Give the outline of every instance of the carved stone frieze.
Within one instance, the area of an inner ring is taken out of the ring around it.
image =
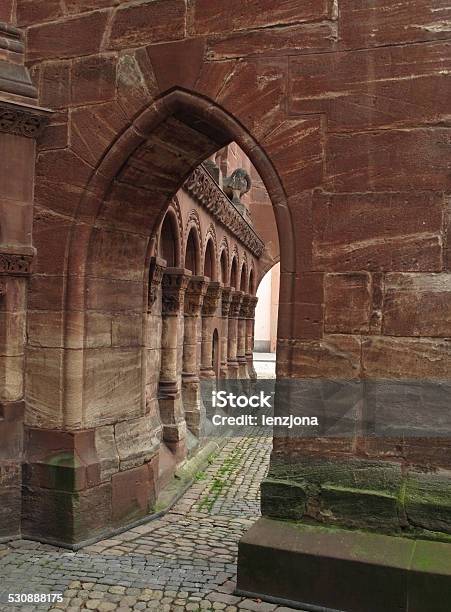
[[[30,138],[37,138],[40,134],[48,121],[48,113],[36,108],[32,108],[24,106],[20,106],[4,102],[0,102],[0,132],[4,132]]]
[[[166,260],[158,257],[152,257],[150,262],[149,275],[148,298],[148,310],[149,312],[155,302],[157,297],[158,289],[162,281],[163,274],[166,267]]]
[[[240,315],[241,305],[244,295],[244,291],[233,291],[232,296],[229,316],[232,318],[238,318]]]
[[[208,287],[204,299],[202,309],[202,314],[206,316],[210,316],[214,315],[218,307],[221,295],[222,289],[222,284],[219,282],[213,281],[208,284]]]
[[[239,210],[236,204],[230,200],[227,196],[220,188],[206,170],[202,166],[198,166],[184,183],[183,188],[201,205],[208,210],[213,217],[230,231],[258,258],[262,255],[264,248],[264,244],[250,224]]]
[[[33,258],[31,255],[8,253],[0,253],[0,275],[21,275],[19,276],[28,275],[31,273],[31,266]]]
[[[163,274],[162,281],[162,315],[176,315],[183,312],[184,308],[184,302],[185,292],[191,277],[191,272],[183,268],[166,268]]]
[[[200,276],[192,276],[189,281],[185,294],[184,309],[184,314],[187,316],[195,316],[200,314],[202,306],[207,289],[209,280],[208,277]]]
[[[232,296],[233,289],[230,287],[223,287],[221,296],[222,302],[221,301],[222,311],[222,315],[223,317],[227,317],[229,316],[231,304]]]

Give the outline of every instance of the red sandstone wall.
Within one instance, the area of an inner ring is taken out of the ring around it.
[[[64,276],[69,268],[79,273],[69,238],[75,226],[82,237],[99,185],[113,166],[111,151],[122,154],[124,165],[100,223],[138,234],[141,226],[154,223],[169,190],[179,187],[177,176],[189,166],[227,143],[212,129],[210,142],[191,125],[185,109],[143,145],[139,135],[151,133],[149,116],[137,118],[160,94],[175,87],[193,92],[217,104],[206,124],[219,115],[218,106],[238,121],[228,140],[239,140],[264,179],[276,210],[281,240],[281,288],[278,367],[279,375],[323,377],[448,377],[451,370],[451,266],[449,192],[449,132],[445,123],[449,97],[449,32],[445,24],[450,12],[444,0],[375,0],[270,1],[154,0],[147,2],[17,0],[17,23],[27,29],[27,57],[40,91],[40,102],[57,110],[40,148],[37,169],[34,236],[38,256],[29,309],[47,313],[35,322],[35,347],[28,359],[30,385],[43,364],[38,335],[52,335],[46,370],[53,396],[45,410],[60,412],[54,422],[80,426],[78,417],[64,421],[65,404],[60,392],[69,369],[61,367],[62,341],[78,326],[61,328],[59,316],[75,294],[66,299]],[[121,252],[119,232],[100,257],[92,256],[90,274],[98,267],[116,280],[91,279],[87,287],[88,304],[138,300],[143,285],[138,262],[142,261],[143,241],[135,240],[136,251]],[[147,203],[157,161],[168,179],[165,198]],[[185,156],[186,167],[170,156],[173,139]],[[117,140],[135,120],[135,127],[122,142]],[[144,147],[125,164],[138,145]],[[30,386],[32,400],[40,390]],[[48,309],[56,313],[49,324]],[[80,241],[75,252],[84,252]]]

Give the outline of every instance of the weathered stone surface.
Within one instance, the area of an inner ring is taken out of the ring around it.
[[[56,61],[58,62],[45,63],[41,69],[41,103],[45,106],[55,109],[64,108],[68,106],[70,98],[70,64],[68,61],[64,62]]]
[[[120,419],[137,417],[142,409],[141,354],[139,349],[116,348],[106,349],[85,350],[85,423],[87,427],[113,423]]]
[[[297,113],[327,113],[328,128],[331,132],[362,129],[413,126],[424,124],[438,125],[444,121],[448,111],[446,102],[450,94],[447,72],[449,68],[449,43],[432,43],[428,44],[390,47],[350,52],[303,55],[290,58],[290,111]]]
[[[112,55],[98,55],[85,58],[81,58],[74,61],[71,72],[71,104],[76,105],[104,102],[114,99],[116,86],[116,57]]]
[[[95,228],[92,233],[91,244],[91,252],[90,263],[88,269],[88,273],[100,277],[111,279],[138,281],[142,279],[148,240],[144,237],[100,228]]]
[[[205,51],[205,42],[201,39],[186,40],[149,46],[146,50],[149,56],[160,91],[165,91],[175,86],[191,89],[195,86],[203,62]]]
[[[307,119],[297,120],[296,119],[284,121],[262,141],[272,162],[276,167],[284,183],[285,188],[290,195],[295,195],[300,191],[313,188],[320,185],[322,181],[323,165],[322,132],[321,119],[316,117]]]
[[[23,371],[24,359],[22,355],[15,356],[0,356],[0,400],[11,401],[15,401],[21,399],[23,394]]]
[[[89,164],[96,165],[101,157],[109,147],[116,134],[124,128],[127,122],[126,116],[119,104],[115,102],[107,102],[86,107],[74,109],[71,113],[70,122],[71,146],[75,154],[79,156]]]
[[[355,0],[341,0],[339,8],[340,14],[339,29],[342,45],[348,48],[361,48],[378,45],[390,45],[411,42],[429,41],[435,39],[448,38],[450,31],[449,23],[450,15],[450,8],[447,0],[434,0],[434,4],[427,0],[402,0],[394,3],[389,0],[378,0],[377,4],[369,2],[355,2]]]
[[[369,329],[371,301],[371,279],[369,273],[355,273],[343,274],[327,274],[325,282],[325,333],[363,333]]]
[[[331,191],[344,192],[421,190],[426,189],[437,190],[449,188],[448,158],[450,131],[445,128],[437,127],[396,130],[384,130],[347,135],[341,134],[333,134],[329,136],[327,144],[327,171],[326,184],[331,187]]]
[[[447,339],[407,338],[381,337],[373,337],[364,339],[362,347],[363,368],[366,376],[376,378],[414,378],[447,379],[451,368],[451,342]]]
[[[251,29],[310,21],[315,21],[332,16],[333,4],[330,0],[319,0],[313,4],[294,0],[280,0],[276,5],[270,0],[255,0],[244,4],[238,0],[230,0],[226,2],[212,2],[208,0],[195,0],[193,8],[193,14],[190,28],[193,33],[198,34],[222,33],[224,31],[229,31]]]
[[[100,481],[109,481],[112,475],[119,471],[119,457],[115,441],[114,432],[114,426],[109,426],[97,427],[95,430],[95,448],[99,458],[100,474]]]
[[[267,478],[261,483],[262,495],[262,513],[264,516],[277,518],[282,516],[294,520],[298,520],[302,519],[306,508],[307,496],[305,488],[301,485],[291,482]]]
[[[383,326],[384,334],[392,336],[428,336],[451,337],[451,274],[408,274],[390,273],[386,275],[384,284],[385,292],[383,311]]]
[[[118,8],[113,18],[109,43],[109,48],[119,49],[140,46],[144,43],[152,42],[153,43],[180,39],[184,37],[185,29],[185,15],[186,9],[184,0],[151,0]]]
[[[368,529],[386,530],[399,528],[398,507],[398,499],[396,495],[364,489],[351,488],[329,485],[323,485],[321,489],[321,512],[326,518],[327,522],[337,523],[343,526],[356,527],[363,525]]]
[[[27,347],[27,370],[25,374],[25,396],[27,408],[26,420],[29,425],[53,428],[62,425],[62,399],[61,395],[62,385],[62,350],[54,348],[43,348]]]
[[[410,470],[408,476],[405,497],[405,510],[409,521],[413,526],[437,532],[451,533],[451,473],[447,471],[425,472]]]
[[[106,12],[93,12],[73,18],[31,27],[28,31],[28,56],[31,61],[67,58],[94,53],[99,51],[108,15]]]
[[[156,435],[151,418],[148,415],[137,419],[123,421],[116,424],[115,429],[115,440],[120,462],[120,470],[128,470],[148,462],[157,453],[159,441]]]
[[[222,60],[232,58],[245,57],[251,55],[261,55],[267,53],[273,54],[302,53],[317,53],[321,51],[330,51],[334,49],[337,37],[335,24],[329,20],[324,22],[287,26],[278,26],[247,31],[239,31],[215,36],[208,39],[206,57],[210,60]]]
[[[21,485],[20,466],[12,463],[4,464],[0,462],[0,538],[11,536],[15,536],[20,533],[21,502]]]
[[[438,271],[442,269],[441,254],[441,235],[443,208],[442,195],[424,192],[416,193],[373,193],[341,195],[316,193],[314,197],[314,228],[313,261],[315,269],[335,271],[373,270]]]
[[[17,25],[21,27],[49,21],[56,20],[64,15],[63,9],[59,0],[20,0],[17,4]]]
[[[283,115],[286,93],[286,75],[287,69],[285,60],[280,59],[266,59],[245,61],[237,64],[226,85],[218,95],[218,102],[231,111],[249,130],[257,138],[262,136],[271,129],[278,126]],[[259,99],[259,105],[255,104],[255,99]]]
[[[113,522],[122,525],[137,519],[151,512],[156,499],[156,495],[154,475],[156,465],[152,464],[146,464],[139,467],[129,470],[117,473],[112,478],[112,496]]]
[[[325,336],[322,341],[295,341],[291,342],[292,376],[309,377],[353,378],[359,376],[360,370],[360,340],[351,336],[340,335]],[[283,368],[284,357],[282,353],[279,364]]]
[[[134,118],[137,112],[141,110],[146,103],[150,103],[156,96],[158,87],[150,60],[145,49],[138,49],[133,53],[125,52],[119,56],[117,66],[117,100],[123,111],[130,119]]]

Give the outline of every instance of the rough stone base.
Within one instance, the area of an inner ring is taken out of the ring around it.
[[[367,612],[423,612],[430,610],[437,612],[448,612],[451,598],[451,544],[328,528],[310,526],[261,518],[245,535],[239,545],[237,592],[242,595],[257,596],[263,599],[294,604],[301,609],[314,611]]]

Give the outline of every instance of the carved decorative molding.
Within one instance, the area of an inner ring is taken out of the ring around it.
[[[23,107],[1,101],[0,106],[0,132],[4,132],[30,138],[37,138],[40,134],[48,121],[48,113],[37,108],[23,106]]]
[[[210,316],[214,315],[218,307],[221,294],[222,290],[222,286],[220,282],[213,281],[209,283],[204,299],[202,309],[202,314],[206,316]]]
[[[31,255],[4,253],[0,253],[0,275],[29,275],[31,272],[31,266],[33,258]]]
[[[166,267],[166,260],[156,257],[152,257],[150,263],[149,275],[148,298],[148,312],[150,311],[157,298],[158,289],[161,283],[164,271]]]
[[[222,315],[223,317],[227,317],[229,316],[233,290],[231,287],[223,287],[221,298],[222,298]]]
[[[244,296],[244,292],[240,291],[234,291],[232,294],[231,304],[230,311],[230,315],[228,315],[232,318],[238,318],[240,314],[241,304]]]
[[[185,292],[191,277],[191,272],[182,268],[168,268],[163,272],[162,285],[162,315],[176,315],[183,312],[184,308],[184,300]]]
[[[184,314],[188,316],[195,316],[200,314],[201,309],[207,289],[209,280],[207,277],[201,276],[194,276],[190,278],[185,294],[184,307]]]
[[[241,243],[245,246],[258,258],[262,255],[264,248],[264,244],[255,231],[238,209],[236,205],[231,201],[205,169],[201,166],[198,166],[184,183],[183,188],[219,222],[227,229],[235,235]]]

